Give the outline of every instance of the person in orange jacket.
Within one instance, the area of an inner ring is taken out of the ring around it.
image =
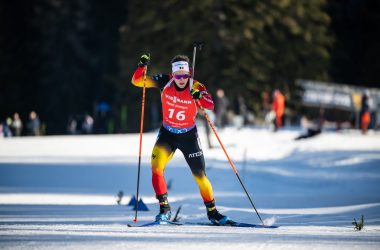
[[[368,130],[369,125],[371,121],[370,113],[369,102],[368,104],[369,94],[367,93],[363,93],[361,101],[361,110],[360,114],[361,126],[362,134],[366,134]]]
[[[168,200],[168,190],[164,175],[164,171],[168,162],[173,156],[177,149],[181,151],[192,172],[194,179],[198,185],[201,196],[206,207],[208,219],[213,223],[219,225],[224,225],[230,221],[229,217],[221,214],[216,208],[212,186],[206,174],[204,156],[202,151],[195,121],[199,103],[205,108],[210,110],[214,110],[214,103],[204,84],[201,83],[196,80],[190,81],[191,75],[189,64],[189,57],[182,55],[177,55],[171,60],[172,74],[158,74],[152,77],[146,77],[145,83],[147,88],[155,88],[160,90],[161,95],[163,122],[158,134],[157,139],[152,151],[151,161],[152,169],[152,184],[160,206],[160,212],[156,217],[156,221],[166,221],[170,219],[171,215],[171,209]],[[149,64],[150,60],[150,56],[146,54],[141,56],[140,62],[132,78],[132,84],[141,88],[144,84],[143,75],[145,66]]]
[[[285,98],[283,94],[277,89],[276,89],[273,94],[273,101],[272,108],[275,114],[275,119],[274,121],[275,129],[273,130],[277,131],[277,129],[283,126],[283,117],[285,109]]]

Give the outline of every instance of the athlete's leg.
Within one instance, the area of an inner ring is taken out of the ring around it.
[[[183,153],[188,164],[191,169],[194,178],[199,188],[199,190],[203,200],[205,203],[214,200],[213,191],[212,186],[205,172],[205,162],[198,135],[195,128],[184,135],[180,145],[178,147]]]
[[[156,196],[159,196],[167,193],[167,187],[166,182],[164,178],[164,172],[166,165],[168,162],[172,157],[174,153],[174,151],[169,144],[161,140],[158,140],[155,145],[153,149],[151,158],[152,174],[152,182],[154,190],[155,190]]]
[[[168,200],[167,187],[166,182],[164,178],[164,171],[167,163],[172,157],[174,153],[175,149],[169,144],[172,139],[164,130],[160,130],[157,140],[152,152],[151,162],[152,168],[152,183],[156,194],[156,198],[158,199],[160,207],[160,212],[156,217],[156,221],[169,220],[171,216],[171,209]]]
[[[178,147],[183,153],[197,183],[203,200],[207,210],[207,215],[210,221],[215,224],[221,225],[225,224],[229,221],[228,217],[221,214],[219,212],[216,208],[215,201],[213,194],[212,186],[209,180],[206,175],[205,170],[205,163],[204,158],[199,139],[196,129],[194,129],[185,135],[182,141],[182,145],[178,145]]]

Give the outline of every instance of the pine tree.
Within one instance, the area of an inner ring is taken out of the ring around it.
[[[44,102],[49,104],[44,113],[49,119],[48,129],[50,133],[64,133],[66,129],[67,118],[71,114],[75,115],[93,112],[95,102],[103,101],[112,102],[113,82],[117,80],[119,72],[118,66],[118,29],[125,12],[123,5],[124,1],[116,0],[105,2],[94,2],[89,0],[73,1],[64,1],[40,0],[35,7],[37,14],[33,21],[34,27],[38,30],[40,43],[38,49],[41,54],[40,97]]]

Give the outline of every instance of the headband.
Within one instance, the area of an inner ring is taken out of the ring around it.
[[[190,72],[188,62],[184,61],[179,61],[172,63],[172,72],[177,72],[175,71],[183,70],[189,72]]]

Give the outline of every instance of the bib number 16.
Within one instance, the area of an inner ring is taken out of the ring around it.
[[[184,113],[186,111],[180,111],[176,113],[175,116],[177,120],[181,121],[185,120],[186,117]],[[175,114],[175,109],[168,109],[169,111],[169,118],[173,118],[174,112]]]

